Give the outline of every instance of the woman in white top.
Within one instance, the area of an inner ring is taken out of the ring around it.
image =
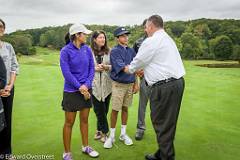
[[[97,130],[94,139],[99,140],[100,138],[100,141],[105,142],[106,138],[106,134],[107,134],[109,130],[107,118],[107,114],[109,109],[109,105],[111,97],[111,91],[112,93],[111,85],[110,72],[111,68],[110,61],[110,55],[109,48],[107,44],[106,34],[102,31],[95,31],[92,35],[91,42],[91,46],[95,59],[94,57],[95,69],[95,74],[93,84],[93,95],[92,97],[94,109],[97,119]]]
[[[0,91],[0,97],[1,95],[3,105],[6,123],[6,127],[0,132],[0,155],[10,155],[12,154],[11,141],[11,128],[12,112],[14,93],[14,84],[16,77],[18,73],[19,67],[15,53],[13,48],[12,45],[6,42],[1,41],[5,31],[5,26],[6,28],[4,21],[0,19],[0,55],[4,62],[6,68],[7,74],[7,78],[6,85],[3,90],[2,88]]]

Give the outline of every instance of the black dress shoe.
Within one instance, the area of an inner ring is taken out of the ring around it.
[[[136,132],[135,139],[139,141],[142,140],[144,133],[144,131],[140,132]]]
[[[145,156],[145,159],[148,160],[161,160],[161,159],[157,157],[153,154],[149,154]]]

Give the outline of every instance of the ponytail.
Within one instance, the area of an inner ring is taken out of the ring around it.
[[[65,44],[67,45],[70,41],[70,36],[69,31],[65,36]]]

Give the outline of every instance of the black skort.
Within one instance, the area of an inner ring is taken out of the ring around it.
[[[90,100],[85,100],[84,97],[79,91],[75,92],[66,92],[64,91],[63,93],[62,108],[64,111],[71,112],[75,112],[79,111],[84,108],[91,108],[92,106],[92,98],[88,99]],[[91,95],[91,90],[89,90],[89,91]]]

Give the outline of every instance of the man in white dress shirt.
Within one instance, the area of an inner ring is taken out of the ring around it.
[[[156,133],[157,140],[159,147],[155,154],[151,154],[144,156],[148,160],[175,160],[174,144],[174,140],[176,128],[177,121],[182,99],[184,88],[184,81],[183,77],[185,74],[185,70],[178,50],[175,43],[169,35],[164,31],[163,26],[163,22],[162,18],[158,15],[152,15],[147,21],[145,30],[148,34],[148,38],[144,41],[139,49],[138,53],[131,63],[125,67],[124,71],[130,73],[138,73],[139,70],[143,69],[144,73],[144,77],[146,81],[147,86],[150,87],[150,96],[151,118],[154,129]]]

